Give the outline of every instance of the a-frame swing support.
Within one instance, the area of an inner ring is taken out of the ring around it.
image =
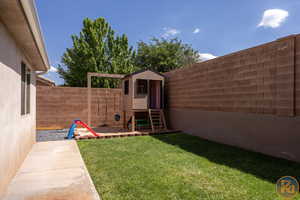
[[[96,77],[109,78],[122,79],[126,76],[125,75],[119,74],[110,74],[100,73],[96,73],[88,72],[87,75],[87,80],[88,96],[88,126],[92,127],[91,126],[91,81],[92,77]]]

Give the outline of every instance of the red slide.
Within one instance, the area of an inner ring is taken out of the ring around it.
[[[98,134],[86,124],[80,120],[75,120],[75,122],[77,125],[81,125],[87,129],[90,131],[88,132],[90,132],[95,136],[101,136]]]

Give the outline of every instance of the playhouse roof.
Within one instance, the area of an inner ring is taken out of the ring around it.
[[[124,76],[124,78],[126,78],[142,73],[148,71],[152,72],[160,76],[165,77],[163,74],[153,70],[147,69],[143,69],[145,70],[139,70],[130,74]]]

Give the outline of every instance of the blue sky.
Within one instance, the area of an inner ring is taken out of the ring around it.
[[[83,18],[88,17],[94,19],[100,17],[104,17],[111,25],[118,35],[125,33],[128,37],[131,45],[135,46],[139,40],[147,41],[152,37],[178,37],[185,43],[191,44],[193,48],[197,49],[205,57],[220,56],[267,42],[292,34],[300,33],[299,18],[300,20],[300,0],[253,0],[249,1],[243,0],[209,0],[211,1],[197,0],[182,1],[176,0],[128,0],[124,1],[110,0],[103,1],[99,0],[53,0],[49,1],[41,0],[36,0],[37,7],[51,65],[55,67],[60,63],[61,57],[67,47],[71,47],[72,43],[70,38],[71,34],[78,34],[81,30]],[[50,72],[45,76],[60,84],[64,82],[55,72]]]

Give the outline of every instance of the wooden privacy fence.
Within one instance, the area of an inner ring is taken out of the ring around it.
[[[88,92],[87,88],[69,87],[53,87],[37,86],[37,129],[54,129],[69,128],[74,119],[80,119],[85,122],[87,122],[88,112],[88,102],[87,96]],[[114,118],[114,114],[120,114],[122,118],[121,107],[122,109],[121,89],[92,88],[92,102],[91,108],[92,126],[100,126],[104,124],[115,127],[122,127],[122,119],[118,123]]]

